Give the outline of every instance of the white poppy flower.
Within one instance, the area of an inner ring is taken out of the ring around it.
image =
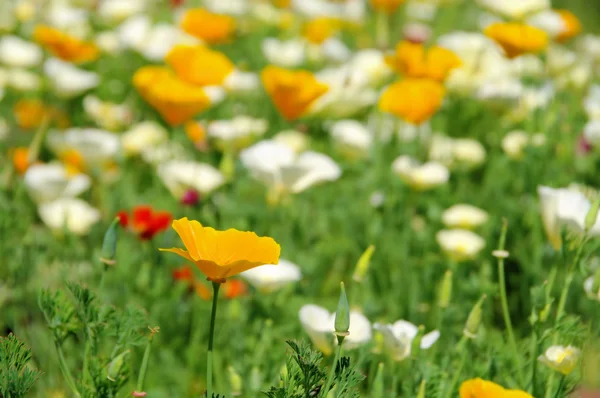
[[[44,71],[55,91],[58,96],[68,98],[74,97],[96,87],[101,82],[98,74],[80,69],[71,64],[55,58],[51,58],[46,61],[44,65]]]
[[[550,8],[551,5],[549,0],[504,0],[500,1],[496,0],[478,0],[478,4],[484,8],[490,11],[511,19],[520,20],[537,12]]]
[[[89,22],[91,19],[88,11],[82,8],[71,7],[71,6],[62,2],[54,2],[56,3],[51,3],[49,9],[44,9],[44,17],[48,23],[48,24],[76,37],[81,38],[87,37],[91,30],[91,26]]]
[[[171,160],[159,165],[157,171],[159,177],[175,198],[180,199],[190,190],[194,190],[201,194],[208,194],[216,189],[225,183],[224,175],[210,164],[193,161],[177,160]]]
[[[531,135],[523,131],[515,130],[506,134],[502,140],[501,146],[505,153],[511,158],[517,160],[523,158],[525,148],[529,146],[539,147],[545,144],[546,140],[544,133],[538,133]]]
[[[100,211],[81,199],[75,198],[64,197],[51,202],[41,204],[38,208],[38,212],[43,222],[51,229],[57,232],[61,232],[65,228],[75,235],[84,235],[88,233],[92,226],[100,220]]]
[[[12,67],[22,67],[24,68],[38,66],[41,62],[43,54],[41,48],[37,45],[31,42],[24,40],[17,36],[7,35],[0,38],[0,63]]]
[[[292,0],[291,6],[294,11],[310,19],[321,17],[326,17],[337,18],[341,20],[356,22],[362,22],[364,19],[366,11],[366,5],[364,0],[349,0],[342,2],[333,2],[325,0]]]
[[[87,95],[83,100],[83,107],[88,116],[92,118],[99,127],[111,130],[117,130],[130,123],[133,116],[133,112],[130,107],[124,104],[117,104],[101,100],[97,97],[93,95]]]
[[[437,162],[430,162],[422,164],[414,158],[406,155],[402,155],[395,160],[392,165],[392,171],[396,174],[406,183],[414,189],[419,190],[428,190],[447,183],[450,176],[448,169],[443,165]]]
[[[66,168],[62,164],[57,163],[53,164],[35,164],[29,167],[24,176],[24,183],[31,198],[38,204],[51,202],[60,198],[67,197],[75,197],[87,190],[91,186],[91,181],[90,177],[84,174],[80,174],[70,175]]]
[[[302,277],[300,269],[296,264],[284,259],[280,259],[278,264],[270,264],[248,270],[239,275],[258,289],[264,292],[272,292],[278,290],[291,283],[299,281]]]
[[[600,119],[598,120],[594,120],[588,121],[584,127],[584,131],[583,132],[584,136],[591,144],[596,146],[600,144]]]
[[[112,30],[110,31],[106,31],[100,32],[96,35],[95,40],[96,45],[104,52],[114,55],[119,54],[124,48],[122,43],[117,32]]]
[[[600,61],[600,36],[589,34],[587,34],[582,36],[578,39],[577,44],[578,51],[591,60],[596,63]]]
[[[555,37],[564,31],[566,27],[563,19],[557,11],[551,9],[547,9],[533,15],[526,19],[526,24],[540,29],[544,31],[551,37]]]
[[[204,0],[203,5],[209,10],[214,13],[230,15],[240,17],[245,15],[249,11],[250,3],[246,0],[229,0],[225,1],[221,0]]]
[[[257,74],[253,72],[245,72],[235,69],[224,79],[223,85],[227,91],[234,92],[248,92],[256,90],[260,87],[260,80]]]
[[[351,57],[352,53],[349,48],[345,45],[343,41],[335,37],[331,37],[324,41],[321,45],[321,51],[324,58],[328,61],[336,63],[340,63],[346,61]]]
[[[588,93],[584,100],[584,108],[588,117],[593,120],[600,120],[600,85],[595,84],[590,86]]]
[[[418,333],[418,327],[410,322],[404,320],[400,320],[392,324],[382,324],[376,323],[373,328],[383,335],[383,342],[385,349],[392,357],[396,361],[401,361],[410,356],[413,341]],[[439,338],[440,332],[435,330],[422,337],[420,344],[421,349],[429,349]]]
[[[374,49],[365,49],[354,52],[353,57],[348,62],[348,67],[352,70],[358,71],[365,75],[367,79],[367,85],[373,87],[378,86],[385,82],[389,77],[393,75],[393,71],[385,60],[385,56],[382,51]]]
[[[222,149],[231,148],[242,148],[251,143],[254,138],[264,135],[268,128],[268,121],[265,119],[254,118],[246,115],[240,115],[228,120],[216,120],[207,124],[207,134],[209,138],[216,141],[218,146]]]
[[[363,124],[354,120],[340,120],[332,125],[330,129],[330,134],[333,139],[335,144],[341,152],[352,158],[357,157],[363,157],[367,155],[373,143],[373,133]]]
[[[280,143],[284,144],[291,148],[295,153],[300,153],[304,151],[308,148],[309,144],[309,140],[308,135],[296,130],[285,130],[276,134],[273,138],[274,141]]]
[[[39,75],[33,72],[26,69],[18,68],[12,68],[7,71],[7,80],[6,84],[10,87],[17,91],[24,92],[32,91],[36,91],[40,89],[42,85],[42,80]]]
[[[134,49],[139,51],[142,47],[152,28],[152,23],[149,17],[145,15],[139,15],[129,18],[120,25],[117,30],[120,40],[125,47]]]
[[[449,230],[441,230],[436,235],[436,240],[442,249],[442,251],[455,260],[460,261],[475,258],[478,254],[485,246],[485,241],[482,237],[471,231],[463,229],[451,229]]]
[[[284,41],[274,38],[265,38],[262,43],[261,46],[263,54],[269,63],[280,66],[289,68],[296,67],[304,63],[306,58],[306,44],[304,41],[297,39],[292,39]]]
[[[168,133],[164,127],[157,123],[152,121],[144,121],[133,126],[121,136],[121,141],[123,149],[126,155],[136,155],[142,153],[150,148],[155,147],[167,141],[168,141]]]
[[[97,12],[98,16],[109,23],[118,23],[134,15],[143,13],[146,10],[147,4],[146,0],[129,0],[125,1],[119,0],[102,0],[97,8]]]
[[[81,155],[87,165],[94,166],[104,166],[109,162],[114,160],[119,153],[120,149],[120,137],[116,134],[103,130],[91,128],[70,128],[63,131],[54,130],[49,132],[47,140],[49,146],[55,153],[60,154],[70,150],[74,150]]]
[[[581,356],[581,352],[578,348],[571,346],[564,346],[556,345],[548,348],[543,355],[538,356],[538,360],[550,368],[563,374],[566,375],[570,374],[578,364]]]
[[[470,166],[476,166],[481,164],[485,161],[486,155],[486,150],[480,142],[474,139],[464,138],[457,139],[454,139],[452,143],[452,152],[454,159],[457,163],[464,164]]]
[[[445,226],[451,228],[459,228],[470,229],[475,228],[487,222],[488,218],[488,213],[483,210],[471,205],[465,204],[456,204],[444,211],[442,215],[442,220]]]
[[[587,297],[593,300],[600,301],[600,289],[597,289],[597,291],[594,291],[595,276],[591,276],[585,279],[583,287],[585,292],[587,296]]]

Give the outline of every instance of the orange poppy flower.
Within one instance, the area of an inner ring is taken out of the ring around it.
[[[234,71],[235,67],[228,57],[221,52],[215,51],[203,46],[195,46],[177,45],[168,54],[165,60],[168,65],[172,67],[178,77],[187,82],[201,86],[216,85],[222,85],[227,77]]]
[[[582,28],[581,24],[579,20],[571,11],[562,9],[564,10],[556,10],[563,21],[565,28],[555,39],[559,42],[565,42],[572,38],[576,36],[581,32]]]
[[[268,66],[261,72],[261,78],[266,91],[270,97],[278,111],[288,120],[293,120],[302,116],[309,108],[312,103],[321,96],[328,91],[328,86],[318,81],[312,73],[307,71],[294,71],[274,66]]]
[[[21,99],[14,105],[13,110],[18,126],[23,129],[32,129],[41,126],[43,122],[53,123],[60,128],[67,128],[70,124],[67,114],[51,106],[46,105],[43,101],[36,99]]]
[[[189,9],[183,16],[180,26],[185,32],[200,39],[209,44],[218,44],[228,41],[234,33],[236,28],[235,19],[230,16],[212,13],[202,8],[196,8],[194,9]]]
[[[178,234],[187,250],[178,248],[162,249],[158,250],[175,253],[196,264],[200,271],[204,273],[209,280],[216,282],[224,282],[226,278],[236,275],[246,270],[266,264],[278,264],[281,247],[271,237],[258,237],[255,233],[229,229],[225,231],[219,231],[209,227],[204,227],[196,220],[191,221],[186,218],[174,220],[172,224],[173,228]]]
[[[21,175],[25,173],[30,165],[29,160],[29,152],[28,148],[24,147],[17,147],[12,150],[12,156],[13,166],[17,173]]]
[[[384,112],[392,113],[406,121],[415,124],[419,124],[427,120],[437,112],[441,105],[445,92],[443,85],[435,80],[427,79],[408,78],[397,82],[387,87],[380,97],[379,108]]]
[[[133,77],[133,84],[144,99],[149,104],[171,125],[178,125],[190,119],[197,114],[207,109],[211,104],[211,100],[203,89],[204,88],[186,82],[180,79],[170,71],[164,67],[156,66],[146,66],[137,70]]]
[[[94,43],[80,40],[56,29],[51,27],[40,25],[35,28],[33,36],[35,41],[37,42],[55,56],[65,61],[76,63],[81,63],[96,60],[99,56],[99,49]]]
[[[528,393],[521,390],[508,390],[497,384],[490,381],[483,380],[479,378],[464,381],[460,387],[460,398],[534,398]]]
[[[340,28],[340,21],[332,18],[324,17],[320,17],[312,20],[308,22],[304,25],[303,32],[303,36],[310,42],[314,44],[321,44],[330,37],[337,32]]]
[[[537,53],[545,49],[548,44],[548,35],[541,29],[521,23],[505,22],[498,22],[490,25],[485,29],[484,33],[499,44],[504,50],[507,57],[511,59],[527,53]]]
[[[377,11],[385,12],[390,14],[396,11],[396,10],[405,0],[370,0],[370,3],[373,9]]]
[[[451,70],[460,66],[461,62],[459,57],[451,51],[438,46],[433,46],[426,51],[423,45],[419,43],[414,43],[407,41],[403,41],[398,43],[394,54],[386,57],[386,63],[396,71],[408,77],[421,78],[427,78],[443,82],[447,77]]]

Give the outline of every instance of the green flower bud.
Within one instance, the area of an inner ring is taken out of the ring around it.
[[[250,377],[250,387],[252,391],[258,391],[261,389],[263,377],[262,374],[257,366],[253,366],[251,370]]]
[[[228,372],[229,383],[230,383],[232,394],[234,396],[240,396],[242,393],[242,379],[241,377],[232,366],[229,366],[227,370]]]
[[[418,393],[417,398],[425,398],[425,387],[426,381],[424,380],[422,380],[420,384],[420,385]]]
[[[334,325],[335,327],[335,332],[338,337],[338,341],[341,337],[341,339],[349,334],[350,320],[350,312],[348,300],[346,294],[345,287],[343,282],[340,283],[341,289],[340,296],[336,312]]]
[[[482,306],[485,299],[487,295],[483,295],[475,305],[468,316],[466,324],[463,330],[463,335],[468,338],[472,339],[476,338],[478,333],[482,318]]]
[[[109,267],[116,264],[115,256],[116,258],[117,238],[117,234],[120,220],[119,217],[115,217],[115,218],[105,233],[102,248],[101,256],[100,260]]]
[[[125,359],[129,353],[129,349],[120,354],[116,357],[108,364],[107,369],[107,379],[111,381],[116,381],[120,374],[124,364]]]
[[[594,225],[596,222],[598,215],[600,207],[600,199],[596,199],[592,204],[585,218],[585,230],[586,232],[590,230]]]
[[[453,282],[452,277],[452,271],[448,269],[445,273],[439,288],[438,304],[440,308],[446,308],[449,306],[451,298]]]
[[[353,275],[353,279],[358,282],[362,282],[365,276],[369,269],[372,256],[375,250],[375,245],[369,245],[367,249],[363,252],[358,261],[356,265],[355,270]]]

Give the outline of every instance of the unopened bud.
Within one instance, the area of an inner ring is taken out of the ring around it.
[[[478,333],[482,318],[482,306],[485,299],[487,295],[483,295],[475,305],[471,311],[468,317],[463,333],[464,336],[471,339],[475,339]]]
[[[340,284],[341,287],[340,296],[336,312],[334,325],[335,327],[335,332],[338,337],[338,341],[341,343],[340,339],[343,340],[343,338],[349,334],[350,320],[350,312],[348,300],[346,294],[345,287],[343,281]]]
[[[116,381],[120,374],[124,364],[125,359],[129,353],[128,349],[116,357],[108,364],[107,369],[107,379],[111,381]]]
[[[441,308],[446,308],[449,306],[451,298],[453,282],[452,277],[452,271],[448,270],[445,273],[442,281],[440,285],[438,300],[438,306]]]
[[[240,396],[242,393],[242,379],[241,377],[232,366],[229,366],[227,370],[228,372],[229,383],[230,383],[232,395],[235,396]]]
[[[250,387],[252,391],[258,391],[261,389],[262,383],[262,375],[259,368],[257,366],[253,366],[251,370],[250,377]]]
[[[375,245],[369,245],[367,249],[363,252],[358,261],[353,275],[353,279],[358,282],[362,282],[365,276],[369,269],[372,256],[375,250]]]
[[[418,393],[417,398],[425,398],[425,387],[426,381],[424,380],[422,380],[420,384],[420,385]]]
[[[600,207],[600,198],[594,201],[591,206],[586,215],[585,220],[585,231],[588,232],[595,224],[598,217],[598,215]]]
[[[109,266],[116,264],[116,260],[117,236],[120,218],[115,216],[115,218],[105,233],[102,248],[101,256],[100,260],[105,264]]]

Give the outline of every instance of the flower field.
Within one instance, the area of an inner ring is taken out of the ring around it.
[[[600,398],[600,150],[600,35],[595,34],[600,7],[592,1],[488,0],[2,0],[0,8],[0,397],[190,397],[349,398],[353,397],[482,398]]]

